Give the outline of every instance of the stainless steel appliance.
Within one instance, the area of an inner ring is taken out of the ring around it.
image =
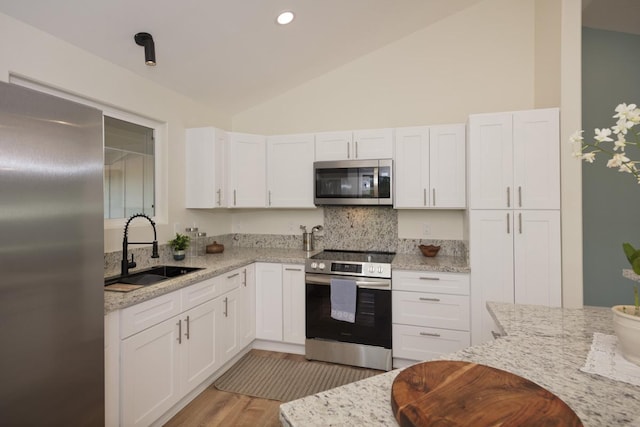
[[[390,370],[392,366],[391,266],[394,254],[327,250],[313,256],[306,260],[305,273],[306,298],[305,302],[306,316],[306,332],[305,351],[307,359],[319,360],[384,370]],[[355,323],[350,323],[331,318],[331,289],[330,284],[332,278],[353,279],[357,286]]]
[[[314,174],[315,180],[314,201],[316,205],[393,205],[392,182],[393,168],[391,159],[383,160],[360,160],[338,161],[323,161],[314,163]]]
[[[0,253],[0,343],[0,425],[95,426],[104,424],[104,395],[103,196],[103,155],[102,114],[98,110],[21,87],[0,82]]]

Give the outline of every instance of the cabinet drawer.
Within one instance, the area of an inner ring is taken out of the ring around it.
[[[121,322],[120,339],[125,338],[161,322],[174,316],[181,312],[181,300],[180,291],[175,291],[121,310]]]
[[[392,286],[393,290],[439,293],[462,295],[469,295],[470,287],[470,283],[469,274],[457,273],[429,272],[430,271],[393,271],[392,276]]]
[[[246,267],[240,267],[242,268],[235,269],[215,277],[214,279],[216,283],[217,295],[221,295],[226,293],[239,287],[243,284],[246,279]]]
[[[184,288],[180,290],[183,311],[188,310],[194,307],[210,300],[220,295],[220,286],[216,283],[215,278],[211,278]]]
[[[401,291],[393,290],[392,295],[392,313],[393,323],[460,330],[469,332],[470,326],[470,310],[469,297],[461,295],[451,295]]]
[[[445,354],[451,353],[465,348],[470,345],[470,333],[463,331],[455,331],[393,324],[393,357],[408,359],[419,361],[424,361],[436,359]]]

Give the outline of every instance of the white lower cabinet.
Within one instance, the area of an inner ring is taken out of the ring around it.
[[[255,301],[253,294],[253,266],[247,266],[124,309],[120,311],[120,426],[144,426],[152,424],[168,411],[190,392],[206,381],[253,340],[254,328],[247,325],[246,317],[253,324]],[[111,368],[110,375],[116,375]]]
[[[460,273],[437,273],[422,271],[393,271],[392,284],[393,362],[394,367],[402,367],[416,362],[434,359],[442,355],[468,347],[470,343],[470,318],[469,275]]]
[[[256,338],[271,341],[303,345],[305,340],[305,288],[304,265],[294,264],[256,263]]]

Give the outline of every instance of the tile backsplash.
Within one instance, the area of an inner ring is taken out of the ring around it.
[[[326,206],[324,210],[324,244],[326,249],[396,252],[398,240],[397,234],[398,224],[397,211],[391,207],[353,206],[346,207]]]

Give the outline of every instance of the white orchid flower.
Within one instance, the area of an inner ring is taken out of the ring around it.
[[[625,153],[623,151],[622,153],[618,153],[613,155],[612,159],[608,161],[606,166],[609,168],[620,168],[624,162],[625,163],[626,163],[630,161],[630,159],[626,157]]]
[[[612,133],[611,129],[607,128],[603,128],[603,129],[596,128],[595,131],[595,135],[594,139],[599,142],[611,142],[614,140],[610,138],[609,137]]]
[[[582,159],[589,163],[593,163],[595,159],[595,152],[589,152],[582,155],[581,156]]]
[[[583,139],[582,132],[583,134],[584,130],[580,130],[576,131],[570,136],[569,141],[572,143],[582,143]]]
[[[614,144],[613,150],[616,151],[620,148],[623,152],[627,142],[625,139],[624,135],[621,133],[622,134],[618,134],[618,137]]]
[[[618,113],[613,116],[613,118],[620,118],[622,117],[629,118],[629,116],[634,114],[634,109],[635,111],[637,107],[636,104],[629,104],[623,103],[616,106],[615,111]]]
[[[620,118],[622,119],[619,119],[615,126],[612,127],[613,133],[616,134],[621,134],[626,135],[629,129],[631,129],[635,124],[635,123],[624,118]]]

